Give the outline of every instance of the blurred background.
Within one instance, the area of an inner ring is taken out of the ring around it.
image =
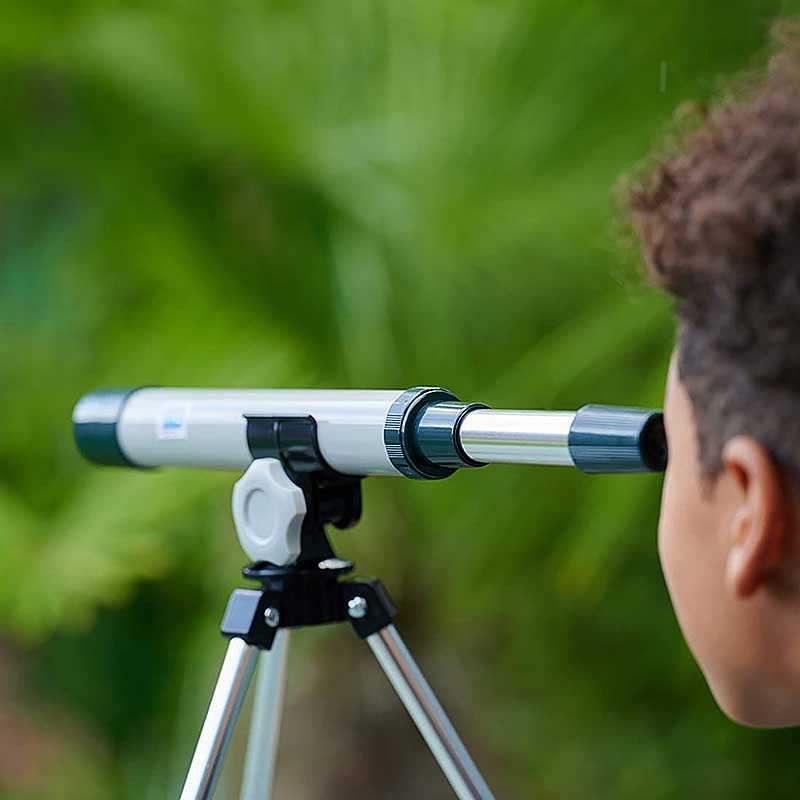
[[[596,2],[453,0],[304,0],[7,2],[0,26],[0,794],[1,798],[177,798],[224,650],[217,626],[243,562],[228,509],[234,474],[97,469],[80,461],[71,438],[70,411],[79,395],[98,386],[174,385],[393,388],[432,383],[497,407],[573,409],[588,402],[660,406],[672,331],[668,303],[646,288],[614,207],[614,184],[662,138],[679,103],[714,96],[721,75],[762,63],[769,20],[800,10],[800,4],[764,0]],[[356,529],[334,535],[339,554],[355,560],[361,573],[381,575],[401,609],[397,622],[499,798],[795,798],[800,771],[798,732],[751,732],[729,723],[716,708],[673,619],[656,556],[659,476],[590,477],[565,469],[492,467],[431,484],[373,478],[364,485],[365,517]],[[346,627],[294,635],[276,798],[450,798],[449,788],[368,651]],[[240,722],[217,798],[237,797],[247,726]]]

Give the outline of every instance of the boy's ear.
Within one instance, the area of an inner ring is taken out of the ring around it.
[[[791,514],[790,499],[783,483],[781,471],[762,445],[749,436],[737,436],[727,442],[723,448],[722,461],[724,475],[733,483],[736,506],[733,510],[726,567],[726,584],[735,597],[744,599],[754,594],[767,580],[772,569],[779,563]]]

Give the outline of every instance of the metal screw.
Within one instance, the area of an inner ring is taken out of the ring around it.
[[[337,558],[329,558],[318,563],[318,568],[325,570],[344,570],[344,569],[352,566],[349,561]]]
[[[366,599],[360,596],[356,596],[349,600],[348,605],[348,613],[351,618],[356,619],[361,619],[366,616],[368,605]]]
[[[270,627],[274,628],[278,627],[280,620],[280,614],[277,608],[269,606],[271,607],[266,608],[264,612],[264,617],[266,624]]]

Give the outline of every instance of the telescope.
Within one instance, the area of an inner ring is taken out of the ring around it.
[[[496,464],[570,465],[588,473],[657,472],[666,468],[667,453],[662,414],[654,410],[588,404],[576,411],[495,410],[479,403],[464,403],[446,389],[422,386],[406,390],[267,390],[146,388],[99,390],[81,397],[72,414],[76,441],[84,457],[98,464],[144,468],[175,466],[244,471],[233,487],[232,512],[241,547],[253,562],[242,570],[246,578],[260,583],[260,589],[234,589],[220,627],[228,648],[179,800],[209,800],[213,795],[226,749],[258,659],[259,669],[241,800],[267,800],[271,797],[286,668],[289,629],[348,621],[358,636],[366,642],[418,728],[459,800],[495,800],[488,786],[394,626],[395,607],[379,579],[344,579],[354,565],[335,556],[324,526],[351,527],[361,518],[361,479],[378,474],[430,480],[446,478],[459,469]]]
[[[73,413],[75,439],[84,456],[95,463],[149,468],[167,466],[241,470],[275,446],[271,420],[312,419],[322,457],[338,473],[355,476],[390,475],[421,479],[442,479],[460,468],[473,468],[491,464],[533,464],[574,466],[587,473],[616,473],[662,471],[667,458],[662,416],[659,411],[589,404],[576,411],[495,410],[478,403],[464,403],[448,390],[432,387],[418,387],[403,391],[394,390],[184,389],[147,387],[133,390],[99,390],[82,397]]]

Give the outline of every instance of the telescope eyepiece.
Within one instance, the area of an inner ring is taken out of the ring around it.
[[[640,447],[643,460],[650,471],[662,472],[666,469],[668,462],[668,450],[663,413],[656,412],[652,414],[643,427],[640,437]]]
[[[575,466],[587,473],[622,473],[662,471],[667,467],[667,449],[662,412],[652,410],[599,405],[587,405],[577,411],[569,431],[568,446]]]

